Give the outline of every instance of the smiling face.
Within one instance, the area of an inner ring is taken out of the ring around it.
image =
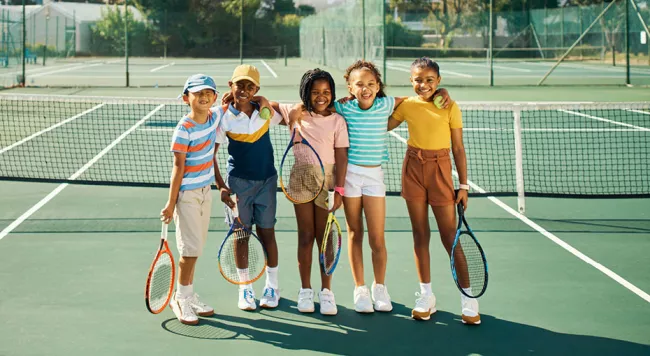
[[[431,101],[435,92],[437,89],[441,79],[438,72],[432,68],[428,67],[412,67],[410,81],[416,94],[422,99],[427,101]]]
[[[373,103],[376,96],[380,89],[380,85],[375,75],[368,69],[362,68],[360,69],[356,69],[350,73],[348,81],[348,88],[350,93],[356,97],[361,107],[369,108]]]
[[[217,96],[214,90],[210,89],[203,89],[197,92],[187,92],[183,97],[184,102],[190,105],[192,111],[197,112],[205,112],[209,110],[211,106],[216,102]]]
[[[314,112],[318,114],[325,115],[330,111],[327,110],[330,105],[332,101],[332,92],[329,83],[326,79],[319,79],[313,82],[310,94],[310,102]]]
[[[249,80],[244,79],[236,82],[228,82],[231,89],[231,93],[233,97],[235,105],[247,105],[252,99],[259,90],[259,87]]]

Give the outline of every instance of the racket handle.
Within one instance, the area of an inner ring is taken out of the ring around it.
[[[328,193],[328,209],[331,210],[332,210],[334,205],[335,191],[333,190],[329,190]]]
[[[167,240],[168,232],[168,224],[163,222],[162,225],[161,237],[165,240]]]

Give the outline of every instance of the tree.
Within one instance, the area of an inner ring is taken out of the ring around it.
[[[125,19],[123,8],[115,6],[110,6],[102,10],[102,19],[96,23],[92,30],[92,49],[95,54],[118,56],[124,55],[125,35],[124,37]],[[127,24],[129,35],[129,52],[134,55],[148,55],[150,39],[150,33],[146,23],[135,20],[132,11],[126,11]]]

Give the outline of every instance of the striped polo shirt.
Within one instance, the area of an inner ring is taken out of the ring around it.
[[[231,104],[218,108],[223,116],[221,127],[228,140],[228,175],[242,179],[259,181],[268,179],[277,174],[274,163],[274,153],[269,132],[270,126],[276,125],[282,121],[282,117],[277,111],[271,119],[267,120],[260,118],[257,106],[250,117],[245,113],[239,111]]]
[[[387,126],[388,120],[392,113],[395,105],[395,101],[394,97],[377,97],[370,109],[365,110],[359,109],[358,100],[354,99],[342,104],[335,102],[336,111],[344,117],[347,124],[350,144],[348,155],[348,162],[357,165],[379,165],[388,161]]]
[[[220,144],[225,142],[225,135],[220,129],[221,113],[217,110],[212,110],[207,121],[202,124],[197,123],[186,116],[180,120],[173,134],[171,152],[186,153],[185,169],[180,189],[182,191],[202,188],[209,185],[214,182],[214,174],[213,159],[216,143]]]

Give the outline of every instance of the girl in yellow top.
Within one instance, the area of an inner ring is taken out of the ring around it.
[[[432,104],[434,94],[441,80],[438,64],[425,56],[412,62],[410,80],[417,96],[406,99],[394,112],[388,122],[388,130],[392,130],[404,121],[408,123],[409,140],[402,170],[402,196],[406,201],[412,225],[416,265],[420,282],[420,291],[411,316],[416,319],[427,320],[436,312],[435,305],[436,300],[431,288],[429,246],[430,234],[428,211],[430,205],[436,219],[442,242],[449,255],[455,237],[456,223],[456,213],[455,204],[462,203],[466,209],[468,194],[466,157],[462,137],[462,115],[459,106],[453,101],[445,108],[438,108]],[[477,300],[461,296],[462,314],[463,323],[480,324]],[[460,182],[459,194],[454,193],[450,148],[453,153],[454,159]]]

